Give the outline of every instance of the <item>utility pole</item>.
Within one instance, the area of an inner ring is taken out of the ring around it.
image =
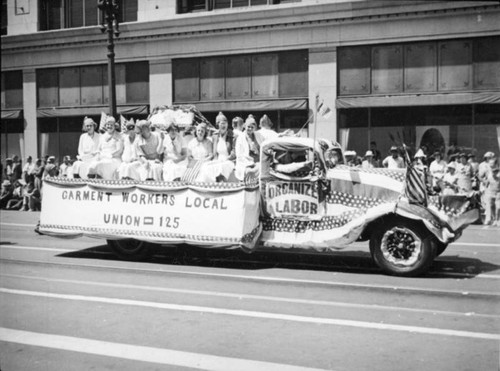
[[[116,94],[115,66],[114,61],[115,56],[114,49],[114,37],[118,37],[120,33],[119,30],[119,20],[118,20],[120,9],[120,0],[97,0],[97,5],[101,12],[102,17],[101,20],[101,30],[103,33],[107,32],[107,47],[108,51],[107,55],[108,59],[108,77],[109,99],[109,115],[115,118],[117,117]]]

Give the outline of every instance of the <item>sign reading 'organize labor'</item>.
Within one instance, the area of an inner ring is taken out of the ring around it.
[[[272,217],[279,218],[291,216],[298,217],[302,217],[306,219],[320,219],[322,215],[322,211],[318,199],[318,186],[317,182],[283,182],[270,182],[266,184],[266,210]]]

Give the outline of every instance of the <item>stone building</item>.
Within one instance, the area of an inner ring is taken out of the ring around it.
[[[220,110],[229,117],[268,114],[278,130],[292,129],[306,136],[324,137],[338,141],[346,148],[365,153],[373,140],[383,155],[394,142],[403,141],[414,148],[424,145],[430,150],[459,147],[481,156],[486,150],[499,154],[500,127],[500,7],[497,1],[212,0],[121,0],[120,33],[115,46],[118,113],[125,117],[144,118],[155,105],[194,104],[212,123]],[[101,111],[108,112],[106,37],[100,30],[100,14],[95,0],[2,0],[1,71],[1,159],[14,154],[23,156],[75,155],[83,117],[88,115],[98,122]],[[332,111],[316,114],[318,103]]]

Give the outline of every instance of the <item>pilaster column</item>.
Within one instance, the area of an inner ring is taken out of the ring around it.
[[[171,59],[162,59],[160,60],[154,60],[150,61],[149,69],[150,77],[149,81],[150,91],[150,104],[151,108],[161,105],[171,105],[173,101],[172,67],[172,63]]]
[[[337,141],[337,113],[335,108],[335,104],[337,96],[337,51],[336,47],[331,47],[327,48],[323,48],[309,49],[309,105],[311,110],[315,111],[316,99],[316,94],[319,94],[319,101],[328,107],[332,111],[328,118],[318,114],[316,120],[317,127],[316,130],[316,137],[333,140]],[[315,132],[314,124],[309,126],[309,137],[313,137]]]
[[[34,160],[38,157],[37,122],[37,114],[36,73],[35,69],[25,69],[23,72],[23,106],[24,128],[24,148],[21,148],[21,155],[24,161],[27,156],[32,156]]]

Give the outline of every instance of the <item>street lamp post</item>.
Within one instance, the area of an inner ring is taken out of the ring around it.
[[[119,0],[97,0],[97,5],[100,10],[102,15],[101,29],[102,33],[107,32],[107,47],[108,51],[107,55],[108,59],[108,78],[109,100],[109,115],[116,118],[117,114],[116,99],[116,89],[114,57],[115,57],[114,48],[114,37],[118,37],[120,33],[119,30],[119,23],[118,19],[119,13]]]

